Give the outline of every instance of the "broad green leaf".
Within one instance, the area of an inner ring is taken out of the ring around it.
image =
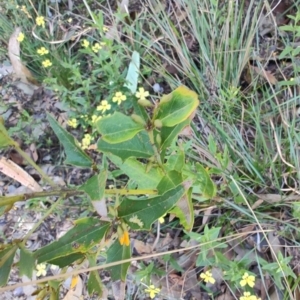
[[[163,126],[172,127],[184,121],[190,117],[194,112],[198,106],[199,102],[197,94],[184,86],[180,86],[175,90],[171,94],[171,99],[158,105],[156,118],[162,121]]]
[[[100,119],[97,123],[97,128],[99,132],[102,136],[102,139],[108,143],[114,144],[123,142],[131,139],[139,132],[144,129],[143,125],[138,124],[129,117],[116,111],[113,115]]]
[[[183,181],[181,173],[178,172],[174,170],[170,171],[161,179],[161,180],[158,185],[156,189],[157,189],[159,195],[163,194],[169,190],[174,188],[182,183]]]
[[[129,65],[128,72],[126,78],[126,83],[123,85],[126,87],[134,94],[136,92],[137,88],[139,74],[140,64],[140,56],[138,52],[137,51],[133,51],[133,52],[130,64]]]
[[[190,231],[193,229],[194,219],[194,211],[191,194],[192,196],[192,188],[190,188],[177,203],[175,207],[171,210],[170,209],[169,213],[174,214],[178,219],[179,217],[180,224],[186,229],[184,230]]]
[[[14,145],[14,142],[10,137],[6,129],[2,123],[1,124],[1,119],[0,121],[0,149],[3,148],[7,147],[8,146]]]
[[[161,156],[164,157],[166,149],[170,146],[175,139],[185,127],[189,125],[191,121],[188,119],[173,127],[162,127],[161,131],[161,135],[162,141],[160,148],[162,152]]]
[[[151,168],[148,172],[146,169],[146,166],[142,163],[138,161],[134,158],[129,158],[124,162],[119,158],[109,154],[108,158],[126,174],[129,178],[137,183],[139,189],[155,189],[163,176],[163,174],[160,168],[156,166]]]
[[[164,194],[160,196],[158,196],[144,200],[138,199],[130,199],[126,198],[123,200],[118,208],[118,217],[123,219],[129,224],[132,229],[141,229],[150,230],[152,223],[169,211],[178,201],[184,195],[185,191],[182,185],[180,185],[175,188],[170,190]]]
[[[109,263],[116,262],[131,258],[131,248],[129,244],[129,246],[125,246],[120,244],[118,238],[110,247],[107,251],[107,258],[106,263],[108,264]],[[114,281],[119,280],[125,281],[128,269],[130,265],[130,262],[126,263],[122,263],[118,265],[111,267],[107,268],[111,275],[111,279]]]
[[[91,200],[92,201],[100,200],[104,197],[105,187],[106,187],[107,171],[103,171],[99,174],[94,176],[89,179],[80,187],[79,186],[79,190],[83,190],[86,194],[87,193]]]
[[[97,295],[98,293],[98,297],[101,297],[103,292],[103,285],[99,275],[99,272],[97,271],[91,271],[89,275],[89,278],[87,283],[87,287],[89,295],[91,296],[96,293]],[[92,267],[97,266],[97,255],[95,254],[87,254],[88,259],[89,263],[89,267]]]
[[[3,286],[7,284],[7,282],[10,272],[13,262],[16,251],[19,248],[15,245],[13,246],[9,246],[5,249],[0,252],[0,286]]]
[[[35,268],[35,259],[33,253],[21,246],[20,249],[20,254],[19,269],[20,275],[25,275],[29,278],[33,277],[32,276],[32,273]]]
[[[66,153],[66,158],[65,163],[81,167],[91,167],[93,163],[92,159],[81,149],[76,140],[76,139],[63,128],[59,125],[57,121],[49,114],[47,114],[47,117],[51,127],[58,138],[59,140],[62,144]]]
[[[119,157],[124,161],[128,158],[131,157],[144,158],[148,158],[154,155],[154,152],[149,139],[148,135],[146,131],[141,131],[135,136],[131,139],[127,141],[121,143],[115,144],[110,144],[101,139],[98,141],[97,146],[99,150],[105,153],[110,153]]]
[[[196,185],[198,184],[202,193],[203,197],[207,198],[205,199],[210,199],[216,196],[216,187],[210,176],[209,172],[200,164],[198,163],[196,163],[197,179]]]
[[[185,164],[185,154],[183,150],[179,149],[177,149],[177,153],[170,155],[165,166],[168,171],[174,170],[178,172],[182,172],[182,170]]]
[[[85,253],[94,246],[101,241],[109,227],[110,223],[101,221],[96,218],[87,217],[79,220],[75,221],[75,226],[57,241],[54,242],[40,249],[35,252],[35,256],[39,263],[47,261],[53,263],[59,261],[63,258],[69,257],[69,260],[78,259],[80,255]]]
[[[85,258],[85,254],[81,253],[75,253],[68,255],[64,256],[51,260],[47,260],[48,263],[51,264],[59,266],[61,268],[63,268],[70,265],[74,262],[78,260],[82,260]]]

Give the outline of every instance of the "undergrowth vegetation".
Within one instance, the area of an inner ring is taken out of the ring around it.
[[[47,121],[53,131],[45,130],[49,143],[39,147],[55,149],[57,155],[53,163],[64,160],[63,165],[75,166],[78,173],[87,168],[91,173],[84,183],[67,185],[62,189],[17,143],[24,121],[18,123],[18,133],[5,117],[0,126],[0,146],[4,155],[12,148],[38,172],[42,188],[19,195],[1,195],[1,215],[7,215],[17,202],[47,199],[49,207],[26,206],[27,210],[42,212],[43,216],[22,238],[11,240],[6,235],[0,248],[0,291],[12,290],[18,286],[39,284],[35,292],[39,299],[60,299],[65,279],[72,277],[69,292],[74,290],[81,280],[86,287],[85,297],[113,298],[111,290],[117,299],[192,299],[299,299],[299,234],[300,210],[299,183],[299,28],[300,13],[297,9],[299,1],[279,11],[280,1],[224,1],[212,0],[167,1],[147,0],[144,4],[134,1],[117,3],[109,1],[27,1],[20,3],[8,1],[0,11],[0,54],[3,61],[9,56],[15,72],[28,84],[50,90],[60,104],[57,116],[47,111]],[[32,251],[28,250],[27,243],[30,237],[51,214],[57,214],[69,198],[80,201],[86,210],[82,216],[72,216],[73,227],[55,241]],[[31,282],[7,285],[12,267],[29,278]],[[169,235],[179,243],[167,247],[161,240]],[[23,143],[40,142],[22,131]],[[17,48],[22,63],[17,71],[14,59]],[[136,242],[144,242],[142,251],[137,250]],[[27,112],[26,127],[33,117]],[[109,276],[110,284],[103,283],[104,276]],[[50,276],[52,268],[57,268],[54,276]],[[62,111],[68,116],[61,122]],[[87,278],[78,275],[87,273]]]

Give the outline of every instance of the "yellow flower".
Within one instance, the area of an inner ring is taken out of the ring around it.
[[[159,223],[163,224],[165,222],[164,217],[167,215],[165,214],[158,219]]]
[[[67,21],[69,22],[67,23],[71,23],[73,19],[71,18],[70,17]]]
[[[141,100],[145,100],[147,96],[148,97],[149,96],[149,92],[144,90],[145,89],[141,87],[138,92],[136,92],[135,96]]]
[[[48,59],[47,59],[43,61],[42,64],[45,68],[52,66],[52,62]]]
[[[49,53],[49,49],[48,51],[45,47],[42,47],[38,49],[37,52],[38,54],[42,56],[43,55],[45,55]]]
[[[129,234],[128,231],[124,231],[123,234],[119,239],[120,244],[122,245],[129,246],[130,244]]]
[[[36,23],[38,26],[42,26],[44,29],[45,25],[45,20],[43,16],[38,16],[36,19]]]
[[[82,41],[82,45],[84,48],[88,48],[90,43],[89,42],[89,41],[85,39]]]
[[[77,120],[75,118],[71,118],[73,119],[68,120],[67,124],[71,127],[76,128],[78,124],[77,125]]]
[[[244,296],[242,296],[241,295],[240,300],[260,300],[260,298],[258,298],[254,295],[250,295],[252,294],[249,292],[244,292]]]
[[[92,118],[92,123],[96,123],[98,121],[103,117],[101,116],[93,115]]]
[[[37,277],[41,276],[45,276],[47,272],[46,269],[46,264],[38,264],[36,267],[37,271],[36,275]]]
[[[157,294],[161,291],[160,290],[159,288],[155,288],[155,286],[154,285],[150,285],[147,290],[146,288],[145,291],[145,292],[149,293],[150,298],[153,299],[155,298],[156,294]]]
[[[211,272],[209,271],[204,272],[206,273],[201,273],[200,275],[200,279],[201,277],[204,281],[204,282],[213,284],[215,283],[215,279],[213,277]]]
[[[104,113],[106,111],[111,109],[111,104],[109,104],[107,100],[102,100],[100,105],[98,106],[97,106],[96,110],[98,111],[102,111]]]
[[[123,100],[124,102],[126,99],[126,95],[122,94],[122,92],[116,92],[115,96],[112,98],[113,103],[114,102],[118,102],[117,103],[119,106]]]
[[[82,139],[82,143],[81,145],[82,149],[87,149],[91,143],[92,138],[90,134],[85,134],[84,138]]]
[[[24,40],[25,36],[22,32],[20,32],[17,38],[18,43],[19,42],[22,42]]]
[[[107,26],[103,26],[102,30],[104,31],[102,32],[108,32],[109,30]]]
[[[255,284],[255,277],[253,275],[249,275],[246,271],[243,276],[241,282],[240,280],[240,285],[243,287],[248,284],[251,288],[253,288]]]
[[[99,43],[95,43],[92,47],[92,52],[93,50],[96,54],[100,49],[101,51],[102,47]]]

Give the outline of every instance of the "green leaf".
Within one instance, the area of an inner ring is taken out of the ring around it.
[[[35,259],[33,253],[29,251],[22,246],[20,244],[20,252],[19,271],[21,276],[24,275],[25,275],[29,278],[33,277],[32,276],[32,273],[35,268]]]
[[[166,150],[172,143],[178,135],[184,128],[190,124],[191,120],[188,119],[173,127],[162,127],[161,132],[161,138],[162,140],[160,148],[162,152],[161,157],[162,155],[162,159],[165,155],[165,152]]]
[[[145,165],[138,161],[134,158],[129,158],[123,163],[120,158],[109,154],[108,158],[126,174],[129,178],[137,183],[139,189],[155,189],[163,176],[162,170],[158,167],[153,167],[147,172]]]
[[[130,199],[126,198],[123,200],[118,208],[118,217],[123,219],[129,224],[132,229],[141,229],[150,230],[152,223],[169,211],[179,200],[183,196],[185,192],[184,187],[180,185],[175,188],[170,190],[163,195],[143,200],[141,199]]]
[[[92,201],[94,201],[101,200],[104,196],[105,189],[106,185],[107,175],[107,171],[102,171],[101,173],[92,177],[86,181],[83,185],[78,188],[78,190],[82,190],[86,193],[87,193],[91,200]]]
[[[2,123],[1,124],[1,119],[0,121],[0,149],[3,148],[7,147],[8,146],[14,145],[14,142],[10,137],[6,129]]]
[[[144,129],[143,125],[135,123],[130,117],[118,112],[116,112],[112,115],[101,119],[97,122],[97,128],[99,132],[102,136],[102,139],[108,143],[114,144],[123,142],[131,139],[139,132]]]
[[[131,258],[131,249],[130,245],[128,246],[120,245],[118,238],[111,246],[107,251],[107,258],[106,263],[118,262],[123,260]],[[118,265],[110,267],[107,268],[111,275],[112,280],[115,281],[120,280],[125,281],[128,269],[130,265],[130,262],[126,263],[122,263]]]
[[[134,94],[135,93],[137,89],[139,73],[140,65],[140,56],[138,52],[137,51],[133,51],[133,52],[130,64],[129,65],[128,72],[126,78],[126,83],[123,85],[126,87]]]
[[[177,153],[172,153],[172,155],[170,155],[165,166],[168,171],[174,170],[178,172],[182,172],[182,170],[185,164],[185,154],[183,150],[179,149],[177,149]]]
[[[15,245],[13,246],[9,246],[5,249],[0,252],[0,286],[3,286],[7,284],[7,282],[10,272],[13,262],[13,261],[16,251],[19,248]]]
[[[91,296],[96,293],[98,294],[98,297],[101,297],[103,292],[103,285],[99,275],[99,272],[97,271],[91,271],[89,275],[89,278],[87,284],[88,292],[90,296]],[[92,267],[97,266],[97,255],[95,254],[87,254],[88,259],[89,263],[89,267]]]
[[[174,170],[173,170],[171,171],[170,171],[162,178],[157,187],[158,194],[163,194],[169,190],[174,188],[179,185],[183,182],[182,175],[182,174]]]
[[[97,146],[99,150],[105,153],[110,153],[119,157],[124,161],[129,157],[148,158],[154,155],[154,152],[149,139],[148,135],[146,131],[141,131],[135,136],[131,139],[127,141],[121,143],[115,144],[110,144],[101,139],[98,141]]]
[[[62,144],[66,153],[67,159],[66,157],[65,163],[81,167],[91,167],[93,163],[92,159],[81,149],[76,140],[76,139],[63,128],[59,125],[57,121],[49,114],[47,114],[47,116],[49,123],[59,140]]]
[[[216,187],[210,176],[209,172],[200,164],[198,163],[196,163],[197,180],[196,184],[198,184],[201,190],[203,197],[207,198],[205,199],[210,199],[216,196]]]
[[[162,120],[163,126],[172,127],[184,121],[190,117],[199,105],[199,101],[196,93],[184,86],[180,86],[175,90],[171,94],[171,100],[158,104],[156,119]]]
[[[57,241],[54,242],[40,249],[35,252],[35,257],[38,261],[38,263],[45,262],[45,261],[50,262],[54,264],[54,260],[60,259],[62,258],[66,259],[68,256],[70,261],[74,259],[73,261],[79,258],[81,254],[85,253],[99,242],[104,236],[111,223],[98,220],[100,219],[88,217],[75,221],[75,226]]]
[[[174,214],[178,219],[179,217],[180,224],[183,226],[185,230],[190,231],[193,229],[194,221],[194,210],[192,200],[192,188],[190,188],[185,194],[177,203],[175,207],[171,210],[170,209],[169,213]]]

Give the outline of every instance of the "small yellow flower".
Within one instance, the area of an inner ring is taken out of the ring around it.
[[[22,32],[20,32],[17,38],[18,43],[19,42],[22,42],[24,40],[25,36]]]
[[[92,47],[92,51],[96,53],[100,50],[102,49],[102,47],[99,43],[95,43]]]
[[[145,291],[147,293],[149,293],[150,298],[153,299],[155,298],[156,294],[157,294],[161,291],[160,290],[159,288],[155,288],[155,286],[154,285],[150,285],[147,290],[146,288]]]
[[[71,23],[73,19],[71,18],[70,18],[66,21],[69,23]]]
[[[38,26],[42,26],[44,29],[45,25],[45,20],[43,16],[38,16],[36,19],[36,23]]]
[[[71,127],[76,128],[78,125],[77,120],[75,118],[71,118],[73,119],[68,120],[67,124]]]
[[[47,272],[46,269],[46,264],[38,264],[36,267],[37,271],[36,275],[37,277],[41,276],[45,276]]]
[[[240,280],[240,285],[243,287],[248,284],[251,288],[253,288],[255,284],[255,277],[253,275],[249,275],[246,271],[243,276],[241,282]]]
[[[144,90],[144,89],[145,88],[141,87],[138,92],[136,92],[135,96],[141,100],[145,100],[147,96],[148,97],[149,96],[149,92]]]
[[[103,26],[102,30],[104,31],[102,32],[108,32],[109,30],[107,26]]]
[[[47,59],[43,61],[42,64],[45,68],[52,66],[52,62],[48,59]]]
[[[165,214],[158,219],[159,223],[163,224],[165,222],[164,217],[167,215]]]
[[[82,149],[86,149],[90,146],[92,138],[90,134],[85,134],[84,139],[83,137],[81,145]]]
[[[129,246],[130,244],[129,234],[128,231],[124,231],[123,234],[119,239],[120,244],[122,245]]]
[[[82,42],[82,46],[85,48],[88,48],[90,44],[88,40],[84,39]]]
[[[93,115],[92,118],[92,123],[96,123],[98,121],[103,117],[101,116]]]
[[[126,95],[122,94],[122,92],[116,92],[115,96],[112,98],[113,103],[114,102],[118,102],[117,103],[119,106],[123,100],[124,102],[126,99]]]
[[[102,111],[103,113],[106,112],[106,111],[111,109],[111,104],[109,104],[107,100],[102,100],[100,105],[98,106],[97,106],[96,110],[98,111]]]
[[[200,275],[200,279],[201,277],[204,281],[204,282],[213,284],[215,283],[215,279],[213,277],[211,272],[209,271],[204,272],[206,273],[201,273]]]
[[[48,54],[49,53],[49,49],[48,51],[45,47],[42,47],[38,49],[37,52],[38,54],[42,56]]]
[[[244,292],[244,295],[239,298],[241,300],[260,300],[260,298],[258,298],[254,295],[250,295],[252,294],[249,292]]]

